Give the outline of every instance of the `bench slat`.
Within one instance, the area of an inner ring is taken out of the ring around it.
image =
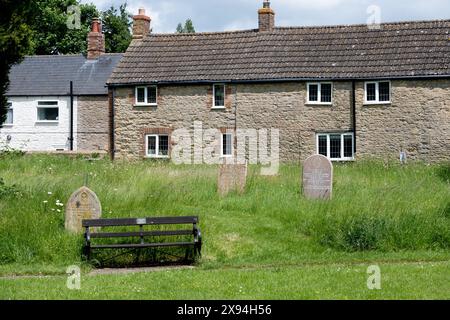
[[[94,249],[101,249],[112,248],[110,249],[119,248],[141,248],[158,247],[162,247],[183,246],[193,246],[196,244],[193,242],[174,242],[172,243],[157,243],[135,244],[122,244],[100,245],[94,245],[89,248]]]
[[[153,225],[176,224],[192,224],[200,222],[197,216],[187,216],[183,217],[151,217],[139,219],[139,218],[110,219],[102,219],[82,220],[82,227],[96,227],[119,226],[127,226],[142,225],[142,221],[145,219],[144,225]]]
[[[157,231],[135,232],[127,232],[105,233],[91,233],[90,236],[92,238],[119,238],[134,237],[138,237],[145,236],[143,237],[152,236],[165,236],[188,235],[193,235],[193,230],[178,230],[174,231]]]

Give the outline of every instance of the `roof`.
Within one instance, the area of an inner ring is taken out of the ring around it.
[[[74,95],[107,95],[106,81],[111,74],[114,68],[122,56],[122,54],[104,54],[95,60],[89,60],[84,56],[80,54],[78,55],[56,55],[26,56],[22,62],[12,67],[9,76],[10,84],[6,96],[33,96],[37,95],[41,96],[68,95],[70,91],[70,81],[73,81]]]
[[[449,38],[450,20],[438,20],[392,23],[381,24],[380,30],[370,30],[367,25],[354,25],[311,27],[278,27],[269,32],[259,32],[255,30],[228,32],[185,34],[149,34],[141,41],[133,42],[107,82],[112,85],[120,85],[159,82],[181,82],[254,81],[301,79],[351,79],[438,76],[450,76],[449,62],[450,44]]]

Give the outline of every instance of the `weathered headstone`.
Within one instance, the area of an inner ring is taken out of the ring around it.
[[[78,233],[82,231],[82,227],[81,223],[83,219],[97,219],[101,218],[102,211],[100,202],[96,194],[91,190],[87,187],[83,186],[72,194],[68,201],[66,206],[65,219],[65,228],[72,232]]]
[[[305,160],[303,166],[303,193],[306,198],[311,199],[315,199],[330,200],[332,196],[333,172],[333,166],[330,160],[326,157],[322,155],[314,155]]]
[[[237,191],[239,193],[243,193],[245,190],[247,174],[247,164],[221,164],[219,169],[218,182],[218,191],[221,196],[225,196],[229,193],[233,191]]]

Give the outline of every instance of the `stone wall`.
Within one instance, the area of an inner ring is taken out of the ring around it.
[[[109,107],[108,98],[105,94],[104,96],[82,96],[78,97],[78,111],[77,150],[84,151],[109,150]]]
[[[333,82],[333,105],[308,105],[306,101],[306,83],[287,83],[257,84],[239,84],[227,85],[228,100],[227,108],[220,110],[212,110],[211,85],[163,86],[158,87],[158,107],[134,107],[134,88],[117,88],[115,106],[115,137],[117,158],[139,159],[144,155],[144,135],[154,129],[166,128],[172,130],[182,128],[192,129],[194,121],[201,121],[204,128],[234,128],[247,129],[276,128],[280,130],[280,161],[290,162],[303,160],[316,152],[316,132],[352,132],[352,82]],[[431,81],[392,81],[392,104],[364,106],[364,82],[356,82],[357,116],[357,157],[374,156],[384,158],[397,158],[402,145],[407,151],[409,158],[430,161],[450,160],[450,80],[435,80]]]

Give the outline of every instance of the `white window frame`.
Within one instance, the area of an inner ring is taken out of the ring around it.
[[[220,138],[220,154],[221,158],[229,158],[233,157],[234,149],[234,143],[233,141],[234,137],[233,133],[227,132],[223,133],[221,133]],[[231,154],[225,154],[223,153],[223,149],[224,145],[223,144],[223,140],[225,135],[230,135],[231,137]]]
[[[53,100],[40,100],[37,102],[36,113],[36,123],[59,123],[60,114],[60,110],[59,101]],[[40,120],[39,117],[39,109],[56,109],[54,108],[58,109],[58,120]],[[41,105],[38,103],[56,103],[56,105]]]
[[[161,159],[166,159],[170,158],[170,135],[168,134],[148,134],[146,135],[145,136],[145,152],[146,158]],[[159,142],[160,136],[167,136],[169,145],[168,146],[168,155],[160,155],[159,152]],[[156,153],[157,154],[153,155],[148,154],[148,138],[151,137],[156,137]]]
[[[212,109],[225,109],[226,93],[226,84],[222,84],[218,83],[219,84],[213,84],[213,93],[212,91],[213,97],[212,101],[213,99]],[[215,98],[216,86],[223,86],[224,94],[224,105],[220,106],[216,106],[215,103]]]
[[[333,83],[331,82],[309,82],[311,83],[307,83],[307,104],[320,105],[332,105],[333,103]],[[323,84],[327,84],[331,85],[331,102],[322,102],[321,99],[321,85]],[[310,101],[310,86],[312,85],[317,85],[318,87],[318,101]]]
[[[365,82],[364,87],[365,95],[364,99],[366,105],[377,104],[391,104],[392,96],[392,90],[391,81],[385,80],[381,80],[383,81],[369,81]],[[379,98],[380,97],[379,92],[379,86],[380,82],[387,82],[389,85],[389,101],[380,101]],[[375,84],[375,98],[377,98],[373,101],[368,101],[367,96],[368,96],[368,92],[367,87],[369,84]]]
[[[328,133],[317,133],[316,136],[316,154],[320,154],[319,151],[319,137],[322,136],[326,136],[327,138],[327,158],[331,160],[332,161],[354,161],[355,159],[355,153],[354,136],[353,132],[339,133],[335,133],[332,132]],[[331,158],[330,137],[332,135],[340,135],[341,137],[341,157],[339,158]],[[351,136],[352,138],[352,157],[344,157],[345,152],[344,149],[344,137],[346,136]]]
[[[11,123],[7,123],[5,118],[5,122],[3,124],[4,127],[11,126],[15,125],[14,124],[14,110],[12,102],[8,101],[7,104],[7,109],[6,107],[7,112],[10,110],[12,110],[12,114],[13,114],[12,118],[12,122]]]
[[[156,85],[152,85],[150,86],[136,86],[135,89],[135,105],[138,106],[157,106],[158,104],[158,86]],[[149,87],[157,89],[156,90],[156,102],[154,103],[149,103],[148,100],[148,88],[151,88]],[[144,102],[138,102],[138,89],[144,89]]]

